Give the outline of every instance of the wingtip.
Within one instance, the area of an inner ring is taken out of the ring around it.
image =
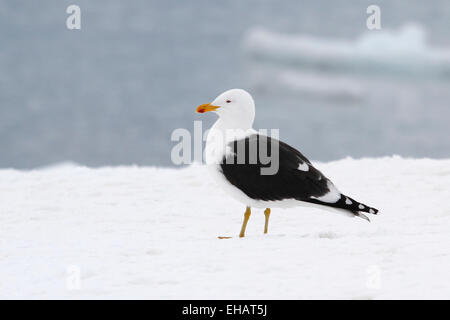
[[[371,220],[365,215],[361,213],[357,212],[355,212],[355,216],[359,217],[369,222],[371,222]]]

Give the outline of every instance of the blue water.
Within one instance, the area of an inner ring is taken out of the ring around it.
[[[255,61],[253,56],[246,53],[244,39],[251,28],[260,27],[276,32],[353,40],[365,31],[366,8],[372,1],[346,1],[344,5],[329,1],[256,1],[122,1],[116,0],[76,1],[82,12],[82,30],[70,31],[65,27],[66,7],[75,2],[56,0],[30,1],[2,0],[0,6],[0,167],[31,168],[66,161],[71,161],[91,166],[129,164],[170,166],[171,132],[176,128],[192,129],[194,120],[204,119],[204,128],[209,127],[214,119],[213,115],[199,116],[193,112],[197,105],[209,101],[227,88],[242,87],[252,92],[257,104],[256,127],[280,128],[281,138],[294,145],[312,159],[329,160],[344,157],[380,156],[394,154],[416,157],[450,157],[450,145],[448,120],[450,115],[450,96],[449,83],[440,79],[396,79],[389,75],[381,75],[365,84],[366,93],[356,99],[287,88],[272,78],[273,72],[258,73],[268,67],[266,62]],[[430,46],[450,48],[450,2],[444,0],[429,2],[417,0],[406,3],[399,1],[377,1],[382,11],[382,28],[398,28],[411,20],[426,29]],[[298,74],[305,72],[327,74],[327,70],[283,65],[270,65],[276,70],[293,69]]]

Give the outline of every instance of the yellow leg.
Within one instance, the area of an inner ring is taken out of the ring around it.
[[[265,217],[265,221],[264,234],[268,233],[268,227],[269,219],[271,211],[270,208],[266,208],[266,210],[264,212]]]
[[[244,215],[244,219],[239,236],[239,237],[243,237],[245,236],[245,232],[247,224],[251,214],[251,210],[250,207],[247,207],[245,212]]]

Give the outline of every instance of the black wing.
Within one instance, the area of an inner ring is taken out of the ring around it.
[[[313,167],[309,160],[297,150],[281,141],[265,136],[254,134],[244,139],[235,141],[229,144],[230,149],[220,166],[225,177],[230,183],[241,190],[251,199],[269,201],[292,199],[339,208],[348,210],[356,214],[360,211],[375,213],[379,210],[365,206],[350,198],[339,193],[332,183],[320,171]],[[279,167],[275,174],[269,175],[260,173],[262,168],[268,168],[274,163],[268,163],[265,155],[269,157],[273,156],[278,143],[279,161]],[[336,195],[336,199],[328,200],[325,196],[331,192]],[[323,197],[322,200],[316,199]]]

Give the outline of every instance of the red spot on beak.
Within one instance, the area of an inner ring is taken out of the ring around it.
[[[219,106],[215,106],[210,104],[211,103],[206,103],[208,104],[203,104],[197,107],[196,112],[201,113],[209,112],[210,111],[214,111],[219,108]]]

